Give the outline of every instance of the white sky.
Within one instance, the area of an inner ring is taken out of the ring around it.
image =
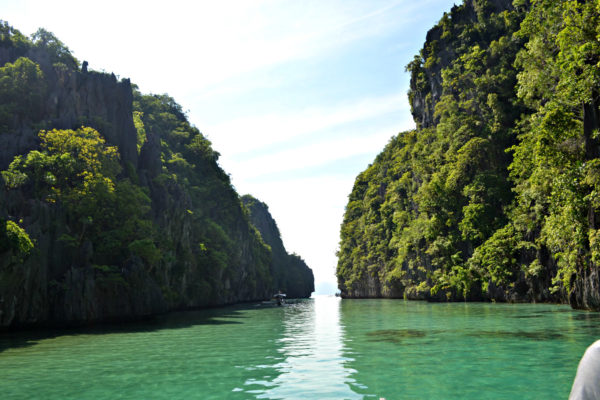
[[[88,60],[90,69],[114,72],[117,76],[130,78],[145,93],[168,93],[186,110],[191,121],[212,141],[214,149],[221,154],[220,163],[241,195],[249,193],[267,203],[279,227],[287,251],[300,254],[314,271],[318,293],[333,292],[336,286],[335,271],[340,226],[347,199],[357,174],[366,168],[394,134],[414,127],[406,95],[409,77],[404,68],[423,45],[426,32],[454,4],[454,0],[251,0],[169,1],[0,0],[0,17],[28,36],[41,26],[52,32],[67,45],[80,61]]]

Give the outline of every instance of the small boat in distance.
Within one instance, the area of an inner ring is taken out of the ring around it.
[[[281,306],[285,304],[286,302],[286,294],[282,293],[280,292],[274,295],[273,294],[272,300],[273,300],[278,304],[276,305]]]
[[[279,292],[273,295],[269,300],[263,301],[259,304],[256,305],[260,306],[283,306],[289,304],[287,300],[286,301],[287,295],[279,291]]]

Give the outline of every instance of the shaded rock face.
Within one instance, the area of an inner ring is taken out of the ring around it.
[[[165,311],[168,305],[157,283],[150,278],[140,263],[130,262],[125,280],[117,282],[110,272],[95,269],[89,262],[89,255],[94,251],[90,243],[79,249],[68,248],[60,239],[61,234],[68,233],[60,228],[65,217],[60,209],[29,198],[20,191],[6,192],[4,185],[0,185],[0,218],[4,219],[19,215],[30,236],[35,242],[35,250],[21,263],[15,263],[13,258],[5,254],[0,257],[0,327],[15,327],[42,324],[70,324],[140,316]],[[0,170],[6,169],[15,156],[37,148],[39,144],[37,136],[39,129],[73,129],[85,125],[101,131],[109,144],[118,146],[122,166],[137,166],[137,136],[132,117],[132,89],[129,80],[118,80],[114,75],[76,70],[54,66],[44,51],[34,48],[23,54],[12,48],[0,48],[0,65],[14,61],[19,57],[24,56],[39,64],[48,85],[44,97],[43,112],[44,122],[22,121],[7,134],[0,134]]]
[[[0,169],[5,169],[14,156],[26,153],[39,145],[37,136],[39,128],[55,129],[76,129],[83,125],[92,127],[101,132],[109,144],[118,146],[123,166],[130,164],[137,167],[137,136],[132,116],[132,89],[129,79],[117,80],[114,74],[87,72],[87,68],[77,71],[52,65],[46,53],[37,49],[31,49],[28,53],[23,54],[0,47],[0,65],[15,61],[19,56],[24,56],[39,64],[49,85],[45,98],[43,114],[45,121],[40,127],[33,127],[37,121],[21,121],[11,134],[0,135]]]
[[[60,238],[66,225],[62,210],[39,201],[23,198],[21,192],[11,192],[4,198],[7,204],[3,210],[10,215],[18,210],[30,236],[35,242],[35,249],[23,262],[15,262],[13,257],[5,253],[0,259],[0,327],[20,327],[42,325],[65,325],[133,318],[165,311],[169,308],[160,288],[140,260],[132,260],[122,267],[122,271],[102,269],[92,265],[89,260],[94,250],[89,242],[76,249],[68,247]]]
[[[235,247],[231,265],[217,272],[205,270],[192,255],[194,240],[192,218],[188,211],[192,201],[187,193],[174,183],[161,186],[150,181],[150,193],[154,222],[166,240],[176,244],[171,253],[159,265],[151,266],[134,256],[117,266],[99,266],[92,263],[93,245],[89,241],[74,249],[61,240],[61,236],[68,233],[66,217],[61,209],[39,200],[27,198],[22,191],[6,192],[0,184],[0,218],[19,215],[27,232],[35,243],[32,253],[22,261],[17,261],[9,254],[0,254],[0,329],[42,326],[65,326],[107,321],[133,320],[162,312],[268,299],[275,289],[268,271],[259,271],[257,259],[268,255],[267,248],[260,254],[253,245],[258,237],[253,235],[236,197],[232,196],[232,204],[222,204],[227,208],[239,210],[235,224],[228,230],[231,237],[240,246]]]
[[[578,277],[573,283],[573,288],[570,295],[569,301],[572,307],[577,309],[600,310],[600,270],[596,267],[590,267],[579,272]]]
[[[364,278],[352,286],[351,290],[343,290],[341,294],[343,298],[372,298],[389,297],[393,296],[385,296],[382,292],[382,286],[380,281],[377,276],[370,275],[366,275]]]
[[[592,261],[589,265],[581,266],[577,272],[576,277],[571,284],[572,288],[569,298],[569,302],[573,308],[584,309],[600,310],[600,266]],[[588,104],[584,105],[583,125],[585,141],[586,155],[591,159],[596,158],[600,156],[600,149],[597,143],[593,138],[600,128],[600,101],[596,92],[596,97]],[[590,204],[588,211],[588,216],[587,221],[590,228],[595,229],[600,225],[600,216]]]
[[[67,129],[83,125],[90,126],[102,132],[108,143],[118,146],[123,164],[130,163],[134,168],[137,164],[137,136],[132,117],[132,91],[129,79],[117,80],[115,76],[96,72],[60,71],[57,77],[58,86],[51,91],[48,106],[49,110],[48,115],[54,115],[52,126],[59,129]]]
[[[288,254],[282,242],[278,228],[268,209],[267,205],[248,195],[242,197],[243,204],[248,209],[250,220],[254,226],[258,229],[264,242],[271,247],[271,272],[273,279],[272,292],[279,290],[285,293],[291,298],[309,298],[314,290],[314,279],[313,272],[299,256]]]
[[[104,321],[131,320],[167,311],[221,305],[269,298],[277,286],[269,268],[269,251],[249,222],[236,193],[226,180],[214,186],[200,198],[174,179],[160,179],[168,176],[161,157],[161,143],[171,133],[149,129],[138,157],[136,129],[132,117],[134,94],[129,80],[118,80],[114,75],[88,71],[86,62],[80,70],[53,65],[45,53],[36,49],[23,53],[0,46],[0,66],[24,55],[39,64],[47,84],[41,119],[17,121],[8,133],[0,131],[0,170],[5,170],[14,157],[39,147],[37,135],[39,129],[71,129],[85,125],[97,129],[110,145],[117,146],[124,174],[149,197],[151,206],[148,218],[169,248],[162,248],[160,261],[151,263],[132,253],[113,265],[94,265],[94,244],[88,241],[73,246],[63,238],[70,234],[68,217],[60,204],[51,204],[36,198],[24,188],[7,190],[0,178],[0,223],[10,220],[23,227],[35,245],[27,257],[21,257],[12,250],[4,251],[5,246],[0,246],[0,329],[17,329],[25,327],[78,325]],[[199,232],[206,221],[213,222],[232,243],[225,265],[218,266],[199,259],[199,241],[209,235]],[[297,275],[296,281],[306,280],[305,286],[297,287],[297,297],[308,297],[312,291],[312,273],[298,257],[289,256],[289,270]],[[201,174],[201,180],[219,180],[218,174],[226,176],[213,159]],[[214,188],[220,191],[218,204],[212,208],[196,204],[215,198]],[[199,210],[208,215],[201,224],[191,210]],[[193,160],[199,164],[205,161]]]

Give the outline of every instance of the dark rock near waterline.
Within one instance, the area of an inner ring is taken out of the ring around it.
[[[573,308],[579,309],[600,310],[600,272],[598,267],[594,265],[581,269],[577,275],[577,279],[573,279],[573,288],[569,297],[569,301]]]

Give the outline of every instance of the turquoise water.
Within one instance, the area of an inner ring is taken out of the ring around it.
[[[580,358],[587,346],[600,337],[600,314],[575,311],[566,306],[465,303],[435,304],[397,300],[342,300],[332,297],[319,297],[284,307],[248,306],[172,314],[149,322],[75,331],[8,334],[0,334],[0,399],[380,399],[566,399]]]

